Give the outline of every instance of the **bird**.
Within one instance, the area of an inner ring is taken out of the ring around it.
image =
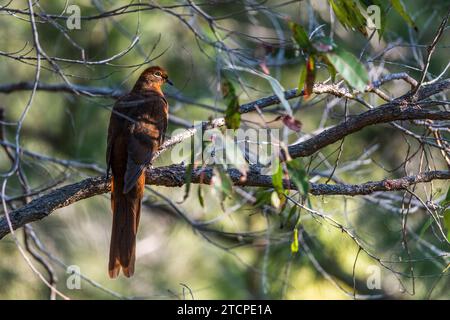
[[[117,278],[121,270],[125,276],[129,278],[134,274],[136,254],[136,236],[139,223],[142,199],[144,194],[145,182],[145,172],[151,164],[152,157],[164,141],[165,134],[168,124],[169,105],[162,91],[162,87],[165,83],[173,85],[164,69],[158,66],[152,66],[143,71],[130,92],[119,97],[113,107],[108,128],[106,158],[107,166],[106,175],[108,179],[111,172],[111,192],[112,226],[108,271],[110,278]]]

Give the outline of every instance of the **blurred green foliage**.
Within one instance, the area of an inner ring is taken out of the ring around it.
[[[214,227],[222,231],[256,233],[256,237],[241,236],[236,238],[196,231],[171,210],[166,210],[162,200],[149,191],[145,200],[154,206],[143,211],[139,235],[137,269],[133,279],[108,280],[107,267],[111,219],[108,195],[98,196],[61,209],[33,226],[50,253],[66,265],[78,265],[83,274],[103,286],[129,297],[163,299],[192,298],[184,285],[190,288],[195,299],[251,299],[255,298],[322,299],[350,298],[337,287],[353,292],[352,272],[358,247],[341,231],[301,211],[300,227],[303,239],[295,256],[291,253],[292,231],[296,223],[294,217],[280,229],[281,216],[268,216],[260,209],[244,205],[232,214],[224,213],[213,187],[202,185],[205,207],[199,206],[196,185],[191,185],[190,197],[178,206],[192,219],[208,220],[225,215]],[[129,89],[145,66],[132,68],[123,66],[139,65],[153,49],[151,64],[165,66],[177,89],[167,88],[167,92],[180,93],[197,101],[225,108],[217,79],[218,63],[214,49],[197,40],[177,17],[156,9],[102,19],[82,20],[81,29],[69,31],[70,36],[85,52],[88,60],[101,60],[116,54],[129,46],[135,33],[139,33],[139,45],[124,56],[106,65],[60,64],[74,84]],[[25,121],[20,140],[24,148],[54,157],[104,165],[107,126],[114,99],[38,91]],[[395,263],[390,265],[396,270],[408,274],[410,267],[402,243],[402,216],[361,197],[311,197],[311,207],[332,214],[335,219],[352,227],[374,254]],[[347,137],[340,161],[341,165],[353,160],[375,145],[379,147],[370,157],[375,161],[339,175],[350,184],[401,176],[402,172],[388,172],[404,160],[408,145],[399,131],[386,125],[369,128]],[[409,245],[414,262],[415,296],[402,292],[395,277],[387,270],[382,270],[382,290],[367,289],[368,267],[378,263],[360,252],[355,269],[356,286],[360,294],[387,293],[393,297],[405,299],[425,298],[435,284],[432,298],[449,298],[448,273],[441,278],[428,276],[441,274],[445,266],[440,258],[428,260],[437,254],[412,237]],[[0,241],[0,299],[48,299],[49,290],[30,269],[18,252],[10,235]],[[262,10],[246,13],[242,1],[207,2],[202,8],[213,17],[228,16],[217,23],[236,32],[240,49],[250,53],[259,50],[259,43],[239,33],[271,39],[278,37],[269,17]],[[0,17],[0,51],[9,52],[32,47],[30,24],[26,15],[20,19],[2,10]],[[416,36],[419,44],[429,44],[446,6],[446,1],[421,0],[407,3],[407,8],[420,28]],[[310,13],[308,1],[278,6],[284,1],[273,0],[265,4],[307,28],[311,11],[326,34],[330,29],[328,1],[313,1]],[[40,162],[24,157],[23,166],[34,188],[45,187],[51,178],[57,180],[67,173],[74,182],[95,174],[88,171],[64,168],[48,162]],[[60,31],[47,23],[38,23],[40,43],[48,55],[81,60],[80,50],[70,44]],[[391,42],[401,39],[404,44],[410,40],[407,24],[394,11],[387,15],[384,39],[371,39],[367,51],[373,56]],[[32,80],[35,72],[34,61],[25,64],[0,55],[0,85]],[[66,268],[54,259],[53,264],[58,276],[58,289],[76,299],[109,299],[113,296],[82,280],[81,290],[68,290]],[[399,46],[393,49],[386,59],[389,72],[408,71],[415,78],[419,76],[411,48]],[[307,107],[297,109],[294,116],[303,122],[302,132],[314,132],[318,127],[328,100],[317,97]],[[266,80],[242,73],[241,78],[247,85],[246,91],[235,87],[241,104],[273,93]],[[11,94],[0,94],[0,104],[5,108],[7,119],[13,121],[19,118],[29,97],[29,92],[19,91]],[[360,34],[336,24],[334,40],[357,56],[368,40]],[[220,114],[189,104],[181,104],[171,99],[171,114],[190,121],[206,120]],[[286,88],[296,88],[301,64],[293,58],[294,63],[278,68],[269,66],[273,76],[278,73],[281,84]],[[129,1],[85,1],[69,1],[79,5],[83,16],[97,15],[102,11],[126,5]],[[429,72],[439,74],[448,62],[449,32],[441,40],[446,49],[436,51]],[[418,234],[428,218],[425,211],[409,214],[408,226]],[[152,187],[151,188],[175,201],[183,200],[184,188]],[[46,13],[59,14],[64,10],[64,1],[40,1]],[[393,82],[384,87],[396,97],[407,91],[409,87],[401,82]],[[436,240],[430,227],[423,235],[424,239],[443,251],[449,248]],[[46,83],[62,83],[61,77],[42,69],[41,82]],[[335,109],[326,126],[341,120],[344,110],[341,106]],[[198,18],[191,23],[200,25],[209,39],[214,37],[205,20]],[[435,182],[434,191],[442,195],[447,191],[448,182]],[[8,193],[21,192],[17,180],[12,178],[8,184]],[[4,172],[11,165],[5,155],[0,154],[0,167]],[[408,291],[412,292],[412,281],[409,277],[398,276]],[[320,69],[315,81],[322,81],[328,77],[328,71]],[[322,154],[329,155],[340,146],[336,143],[324,149]],[[12,8],[26,8],[26,1],[13,1]],[[154,166],[169,164],[171,159],[164,155]],[[289,26],[285,23],[281,26],[287,41],[290,36]],[[243,115],[243,120],[258,120],[257,114]],[[238,200],[225,200],[225,209],[237,204]],[[315,257],[313,262],[306,252],[303,240]],[[370,97],[371,104],[382,104],[381,99]],[[8,128],[8,139],[13,142],[14,130]],[[162,5],[181,3],[176,1],[158,1]],[[336,283],[331,282],[320,271],[321,267]],[[416,157],[411,164],[411,170],[419,166]],[[287,48],[285,56],[294,55],[292,48]],[[350,113],[362,112],[355,105]],[[297,139],[297,134],[291,134],[291,143]],[[223,244],[235,248],[222,250]],[[333,164],[336,154],[328,160]],[[169,133],[177,127],[170,125]]]

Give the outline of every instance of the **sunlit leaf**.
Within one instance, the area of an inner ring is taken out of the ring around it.
[[[301,65],[299,81],[297,90],[299,93],[302,89],[303,90],[306,80],[306,76],[307,72],[306,67],[307,66]]]
[[[277,192],[275,191],[273,191],[271,195],[271,203],[274,208],[279,209],[281,206],[281,201],[279,196]]]
[[[352,54],[349,52],[339,48],[336,48],[333,52],[327,53],[326,52],[326,56],[330,62],[336,70],[348,83],[351,86],[364,93],[364,91],[369,81],[369,79],[367,71],[363,64]]]
[[[283,171],[281,163],[278,160],[277,162],[277,166],[276,170],[272,176],[272,181],[275,191],[280,195],[284,193],[283,180]]]
[[[291,244],[291,252],[293,253],[297,253],[299,250],[298,234],[298,230],[299,229],[295,228],[293,234],[293,240]]]
[[[304,94],[305,98],[307,98],[312,94],[315,78],[316,73],[314,57],[310,55],[307,62],[306,69],[306,78],[304,90]]]

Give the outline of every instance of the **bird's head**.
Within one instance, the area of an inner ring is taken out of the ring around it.
[[[166,71],[162,68],[158,66],[153,66],[144,70],[137,81],[136,86],[140,89],[160,89],[161,86],[166,83],[173,85],[173,84],[169,79]]]

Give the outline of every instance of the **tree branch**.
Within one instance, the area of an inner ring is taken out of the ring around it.
[[[58,209],[90,197],[110,192],[110,183],[105,176],[101,176],[86,179],[76,183],[59,188],[45,195],[35,199],[26,205],[9,213],[13,228],[17,229],[28,223],[42,219]],[[407,176],[397,179],[387,179],[380,181],[363,183],[358,185],[342,184],[310,184],[310,191],[311,195],[344,195],[348,196],[365,195],[382,191],[394,191],[403,190],[413,185],[440,179],[450,179],[450,171],[428,171],[411,176]],[[150,185],[157,185],[169,187],[180,187],[185,184],[186,167],[182,165],[172,165],[165,167],[155,168],[147,173],[146,183]],[[228,173],[234,184],[238,186],[272,187],[272,177],[268,175],[260,175],[256,167],[251,167],[244,181],[241,171],[229,168]],[[210,184],[213,174],[213,167],[193,169],[191,183]],[[0,240],[10,232],[6,218],[2,217],[0,221]],[[285,179],[284,185],[286,189],[296,190],[295,185]]]

